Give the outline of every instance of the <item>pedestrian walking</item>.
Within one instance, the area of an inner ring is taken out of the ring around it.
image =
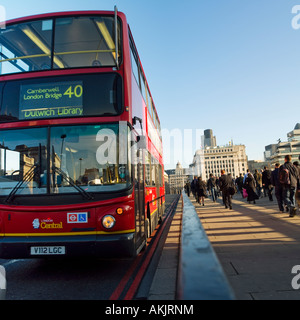
[[[204,200],[207,195],[206,183],[203,181],[201,177],[198,177],[197,185],[196,190],[197,190],[198,198],[197,202],[201,205],[201,202],[203,207],[204,205]]]
[[[273,187],[271,183],[271,170],[267,169],[269,168],[265,166],[262,175],[262,183],[264,190],[265,193],[267,193],[270,201],[273,201],[273,197],[272,193],[273,191]]]
[[[300,162],[296,161],[293,163],[296,168],[297,168],[298,172],[297,188],[295,198],[298,208],[299,212],[300,210],[300,168],[299,163]],[[299,157],[300,159],[300,156]]]
[[[290,217],[294,217],[296,213],[295,202],[295,197],[299,175],[299,172],[297,168],[291,162],[291,155],[286,155],[285,158],[285,162],[279,169],[279,180],[283,188],[283,200],[285,204],[289,209]]]
[[[216,178],[216,192],[217,198],[221,195],[220,190],[219,182],[219,178],[217,176]]]
[[[250,171],[251,170],[247,169],[245,174],[243,178],[243,184],[244,184],[247,177]]]
[[[216,202],[217,198],[217,189],[216,191],[217,186],[216,181],[216,177],[213,176],[213,174],[210,174],[210,177],[207,182],[207,188],[210,192],[212,199],[213,202]]]
[[[256,168],[254,174],[254,176],[253,174],[256,184],[256,192],[259,198],[261,197],[262,181],[262,175]]]
[[[221,170],[221,177],[219,178],[219,182],[220,190],[222,191],[223,205],[224,203],[226,210],[227,208],[232,209],[232,197],[230,193],[230,188],[234,187],[233,182],[231,176],[225,174],[225,170]]]
[[[189,198],[190,196],[191,186],[189,181],[187,181],[185,185],[185,190],[188,196]]]
[[[238,190],[239,193],[240,191],[240,193],[243,198],[243,176],[241,172],[240,175],[236,180],[235,182]]]
[[[245,180],[244,187],[246,189],[248,196],[247,195],[247,200],[249,203],[249,205],[252,200],[255,205],[256,201],[255,200],[259,199],[259,198],[256,192],[256,183],[253,175],[251,174],[253,173],[248,172],[247,176]]]
[[[191,183],[191,189],[192,193],[196,200],[198,199],[196,198],[197,196],[196,192],[197,178],[195,175],[194,178]]]
[[[280,185],[279,176],[279,169],[280,165],[281,164],[277,163],[275,165],[275,170],[272,171],[271,176],[271,182],[275,189],[275,194],[280,212],[283,213],[284,211],[283,191],[283,189],[281,183]]]

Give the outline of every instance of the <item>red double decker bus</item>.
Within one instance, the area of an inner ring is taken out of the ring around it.
[[[99,256],[134,256],[145,246],[147,238],[157,225],[164,211],[164,193],[162,145],[160,122],[125,14],[115,11],[64,12],[39,15],[8,21],[5,29],[0,30],[0,230],[0,258],[19,258],[42,257],[50,255],[63,256],[90,255]]]

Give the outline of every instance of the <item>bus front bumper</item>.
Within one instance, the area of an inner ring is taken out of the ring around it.
[[[135,255],[134,233],[127,233],[125,234],[103,235],[71,236],[65,236],[21,237],[0,237],[0,258],[7,259],[39,258],[54,257],[78,257],[83,256],[88,257],[90,256],[107,258],[114,257],[131,257]],[[49,248],[43,250],[37,248]]]

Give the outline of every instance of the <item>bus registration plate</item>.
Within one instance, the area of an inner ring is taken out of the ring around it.
[[[65,253],[65,246],[33,246],[35,247],[31,247],[30,250],[31,255],[64,255]]]

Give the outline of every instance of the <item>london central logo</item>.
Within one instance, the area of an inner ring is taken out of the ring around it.
[[[63,227],[62,222],[56,223],[54,223],[52,219],[47,219],[40,222],[41,221],[37,218],[33,220],[32,224],[34,229],[40,229],[38,228],[45,229],[62,229]]]

